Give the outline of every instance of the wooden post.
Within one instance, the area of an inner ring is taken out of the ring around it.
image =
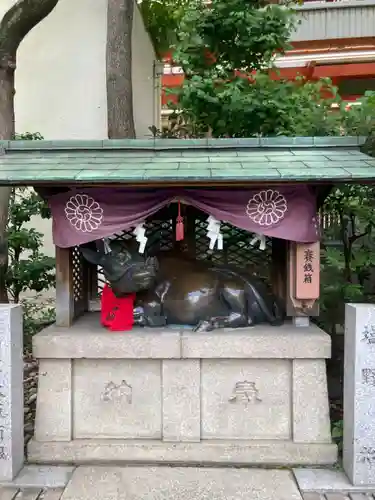
[[[56,246],[56,325],[62,327],[67,327],[71,326],[74,318],[74,301],[73,278],[72,248],[61,248]]]
[[[87,261],[86,266],[87,264],[88,284],[87,288],[88,292],[88,300],[94,300],[98,299],[98,269],[96,265],[90,264]]]
[[[272,238],[272,272],[271,270],[272,285],[273,292],[282,302],[286,302],[287,292],[287,285],[286,287],[287,279],[287,251],[288,241],[276,238]]]
[[[91,271],[89,263],[85,260],[78,248],[75,247],[72,251],[73,282],[74,313],[74,319],[80,316],[89,310],[90,280],[90,271]]]

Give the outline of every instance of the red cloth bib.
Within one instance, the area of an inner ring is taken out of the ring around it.
[[[101,324],[112,331],[128,331],[132,329],[134,321],[133,311],[136,294],[130,294],[121,298],[117,298],[110,287],[106,284],[103,289],[101,300]]]

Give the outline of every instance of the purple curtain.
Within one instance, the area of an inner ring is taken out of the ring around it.
[[[107,237],[140,224],[163,207],[173,201],[180,200],[199,209],[221,221],[228,222],[237,227],[255,233],[300,242],[312,243],[319,239],[317,226],[315,197],[308,186],[293,186],[288,185],[243,190],[227,189],[179,189],[175,188],[161,189],[93,188],[76,189],[53,196],[49,199],[53,220],[53,238],[56,245],[64,248]]]

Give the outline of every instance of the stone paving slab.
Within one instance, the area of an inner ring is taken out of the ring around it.
[[[81,467],[78,476],[73,476],[73,482],[65,489],[61,487],[21,487],[17,485],[0,487],[0,500],[126,500],[148,499],[169,500],[198,500],[202,499],[225,500],[229,497],[238,499],[265,500],[375,500],[375,493],[363,492],[324,492],[311,491],[300,494],[292,481],[292,488],[288,479],[288,471],[269,471],[257,469],[242,469],[242,471],[226,469],[226,479],[215,477],[216,473],[222,475],[222,469],[216,469],[216,472],[202,475],[198,469],[182,468],[146,467],[142,468],[136,467],[119,468],[115,467]],[[39,475],[36,469],[28,468],[21,476],[25,483],[35,481],[38,477],[43,479],[44,484],[52,484],[63,477],[62,470],[53,473],[48,480],[47,468],[38,468]],[[180,471],[173,480],[174,473],[169,471]],[[198,486],[194,483],[202,482],[203,478],[204,484]],[[134,487],[129,486],[132,482],[136,482]],[[164,473],[163,469],[168,469],[169,473]],[[159,481],[164,475],[164,483]],[[267,482],[272,481],[271,489]],[[65,472],[74,473],[66,468]],[[215,469],[204,469],[209,472]],[[139,483],[144,483],[140,489]],[[126,469],[125,473],[121,472]]]
[[[299,488],[304,494],[308,493],[335,494],[341,494],[341,498],[328,497],[328,500],[342,500],[346,499],[355,500],[362,500],[361,497],[356,498],[352,495],[357,494],[370,494],[370,496],[364,498],[373,500],[372,494],[375,498],[375,485],[366,487],[362,485],[353,486],[343,471],[338,470],[311,468],[294,468],[293,472]]]
[[[303,500],[375,500],[375,495],[368,493],[329,493],[325,494],[313,492],[303,494]]]
[[[46,489],[36,488],[20,488],[14,486],[10,487],[0,487],[0,500],[60,500],[64,490],[64,488],[50,488]]]
[[[48,466],[26,465],[11,483],[2,483],[6,486],[9,486],[21,488],[37,488],[42,489],[64,488],[67,484],[71,477],[75,468],[74,466]]]
[[[60,500],[64,490],[64,488],[50,488],[48,489],[43,491],[38,499],[39,500]]]
[[[64,491],[61,500],[190,500],[225,500],[230,499],[243,500],[303,500],[291,472],[286,470],[236,469],[205,468],[191,467],[138,467],[134,466],[124,467],[116,467],[100,466],[92,467],[80,466],[75,470],[71,479]]]

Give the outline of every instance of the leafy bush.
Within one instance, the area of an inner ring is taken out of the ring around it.
[[[38,294],[37,297],[20,299],[23,309],[23,321],[24,343],[24,347],[25,351],[31,351],[31,341],[33,336],[44,328],[51,324],[55,321],[55,308],[54,299],[47,300]]]
[[[40,250],[43,243],[43,234],[30,227],[26,226],[33,216],[49,217],[49,212],[44,202],[34,191],[24,188],[13,189],[10,202],[7,236],[8,241],[9,263],[6,280],[7,284],[7,290],[9,297],[13,302],[18,303],[20,299],[20,294],[29,290],[37,292],[41,292],[54,285],[55,277],[55,259],[44,254]]]
[[[11,195],[9,209],[7,232],[9,262],[6,277],[7,294],[10,301],[16,303],[21,303],[24,311],[24,326],[25,348],[29,347],[31,336],[39,331],[47,324],[52,322],[54,317],[54,309],[52,301],[43,297],[42,293],[55,285],[55,259],[44,254],[41,250],[43,243],[43,235],[31,226],[30,222],[35,215],[44,218],[50,218],[50,213],[47,205],[32,189],[24,188],[14,188]],[[39,140],[43,137],[39,134],[25,133],[27,134],[17,135],[17,139],[24,140]],[[24,292],[35,292],[32,297],[23,297]]]
[[[326,200],[323,211],[327,214],[326,225],[323,229],[325,241],[322,254],[322,261],[321,312],[319,321],[324,328],[331,333],[335,333],[337,324],[343,327],[344,319],[344,307],[346,302],[375,302],[374,279],[375,246],[373,240],[375,224],[375,187],[371,185],[343,185],[338,188],[334,188]]]

